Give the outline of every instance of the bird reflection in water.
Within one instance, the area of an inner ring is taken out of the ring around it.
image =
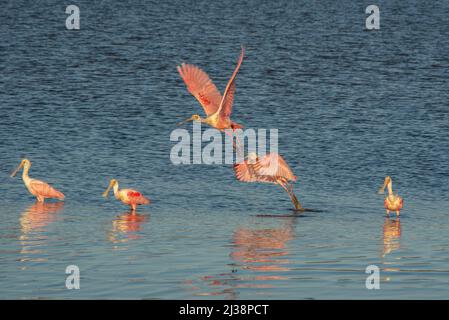
[[[272,228],[255,228],[241,227],[237,228],[233,235],[232,242],[232,250],[230,254],[232,261],[231,265],[233,268],[231,272],[221,274],[214,276],[205,276],[201,277],[201,282],[197,285],[191,280],[185,282],[192,291],[200,291],[203,284],[207,284],[207,292],[201,292],[196,295],[209,296],[222,295],[229,299],[234,299],[238,298],[235,289],[242,288],[255,288],[259,289],[272,288],[277,285],[274,281],[284,281],[289,279],[286,273],[290,270],[288,256],[289,258],[288,243],[294,239],[295,232],[294,228],[297,217],[290,217],[286,218],[282,218],[282,223],[276,227]]]
[[[108,240],[114,243],[127,242],[131,240],[135,240],[140,238],[139,232],[143,230],[143,224],[148,221],[148,216],[144,214],[140,214],[128,212],[126,212],[118,216],[112,221],[112,227],[108,235]]]
[[[400,248],[401,226],[399,218],[391,219],[387,217],[385,220],[383,228],[383,249],[382,258],[389,254],[399,249]]]
[[[22,246],[21,253],[25,255],[34,254],[41,254],[45,252],[41,249],[39,249],[44,243],[47,238],[46,232],[49,225],[58,219],[57,213],[63,209],[64,203],[62,202],[50,203],[36,202],[36,203],[27,208],[21,215],[19,219],[21,233],[19,239]],[[23,261],[47,261],[43,258],[33,258],[25,257],[20,260]]]
[[[290,269],[285,265],[290,262],[284,258],[289,254],[286,247],[287,242],[293,239],[293,231],[290,225],[278,228],[254,230],[246,228],[239,228],[234,235],[234,240],[235,250],[231,253],[231,257],[237,262],[242,264],[243,269],[258,271],[287,271]]]

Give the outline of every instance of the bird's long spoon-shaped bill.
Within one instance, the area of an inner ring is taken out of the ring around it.
[[[187,119],[178,123],[177,125],[179,126],[183,124],[194,120],[193,117],[191,117]]]
[[[18,167],[11,173],[10,177],[14,177],[17,173],[24,165],[23,163],[20,163]]]
[[[388,183],[387,179],[386,179],[382,187],[379,189],[378,194],[384,194],[385,189]]]
[[[109,193],[109,192],[113,186],[114,185],[114,181],[112,181],[110,182],[108,187],[102,195],[103,195],[103,197],[107,198]]]

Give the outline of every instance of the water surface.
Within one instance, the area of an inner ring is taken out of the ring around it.
[[[301,1],[236,1],[217,3],[206,1],[116,1],[77,1],[81,11],[81,30],[65,30],[65,4],[58,1],[7,1],[2,5],[0,16],[0,298],[22,299],[93,298],[206,299],[215,298],[235,299],[412,298],[449,298],[449,199],[449,90],[449,25],[447,21],[448,1],[438,1],[429,6],[417,2],[381,1],[381,31],[364,31],[367,2]],[[242,43],[248,51],[238,76],[233,118],[249,128],[279,128],[279,150],[298,177],[296,193],[305,207],[320,210],[293,217],[288,196],[278,186],[238,183],[229,165],[174,166],[170,161],[170,134],[178,121],[202,110],[188,93],[175,68],[182,62],[194,63],[205,69],[222,91],[232,71]],[[23,156],[32,160],[31,176],[45,180],[67,194],[65,204],[36,204],[19,178],[8,177]],[[131,217],[123,204],[100,197],[111,177],[150,196],[152,205],[140,208],[138,216]],[[393,176],[393,186],[404,198],[405,205],[400,219],[384,217],[383,197],[376,194],[386,174]],[[381,268],[381,290],[365,289],[365,268],[373,263]],[[81,290],[65,289],[65,267],[74,264],[81,270]]]

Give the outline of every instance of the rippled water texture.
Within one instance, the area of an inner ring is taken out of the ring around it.
[[[158,298],[167,299],[206,298],[246,299],[359,298],[449,298],[448,182],[449,172],[448,59],[449,46],[448,1],[438,1],[426,6],[422,2],[377,1],[381,11],[381,30],[365,31],[365,7],[372,3],[353,1],[176,1],[76,1],[81,11],[81,30],[65,30],[65,2],[55,1],[10,1],[3,2],[0,14],[0,298]],[[235,180],[230,165],[173,166],[170,161],[170,134],[179,121],[202,111],[185,87],[175,68],[182,62],[194,63],[205,69],[222,91],[235,65],[242,43],[247,47],[246,56],[238,76],[233,119],[249,128],[279,128],[279,150],[298,177],[295,191],[305,207],[319,210],[294,217],[288,195],[275,185],[244,184]],[[23,156],[33,160],[30,176],[46,180],[67,194],[65,203],[36,204],[19,178],[8,177]],[[135,187],[153,200],[151,206],[141,207],[138,216],[129,216],[127,208],[112,198],[106,200],[100,196],[113,176],[124,186]],[[392,176],[394,189],[405,198],[401,218],[386,219],[382,196],[375,194],[387,174]],[[81,268],[81,290],[65,289],[65,267],[74,264]],[[372,263],[380,267],[381,290],[367,290],[365,268]]]

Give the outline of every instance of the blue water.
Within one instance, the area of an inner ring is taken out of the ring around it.
[[[416,1],[376,1],[381,11],[381,30],[365,31],[365,8],[372,2],[340,1],[225,1],[214,3],[207,1],[76,1],[81,11],[80,31],[68,31],[65,27],[67,1],[3,1],[0,20],[0,299],[112,298],[197,299],[207,298],[244,299],[362,298],[439,299],[449,298],[449,198],[449,73],[449,1],[426,4]],[[202,111],[185,87],[175,68],[182,62],[195,63],[207,71],[221,91],[225,87],[243,43],[247,54],[238,75],[233,120],[250,128],[279,128],[279,150],[298,177],[295,191],[305,207],[320,210],[293,217],[288,195],[278,186],[237,182],[229,165],[173,165],[170,161],[170,133],[179,121]],[[8,177],[23,156],[34,162],[29,175],[47,181],[65,193],[65,204],[37,205],[19,178]],[[126,207],[112,198],[106,200],[100,196],[113,176],[124,186],[139,189],[152,200],[152,205],[139,208],[139,217],[130,217]],[[394,188],[405,200],[400,219],[384,217],[383,197],[376,194],[386,175],[392,175]],[[65,285],[67,265],[78,265],[81,275],[80,290],[67,290]],[[366,267],[373,264],[380,268],[380,290],[365,289]]]

